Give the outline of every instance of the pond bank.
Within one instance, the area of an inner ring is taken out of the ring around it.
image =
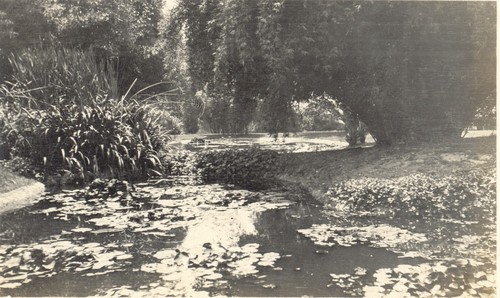
[[[358,148],[318,152],[292,153],[281,155],[281,164],[278,175],[278,179],[291,183],[296,184],[310,192],[315,199],[325,202],[328,189],[338,183],[357,178],[395,178],[417,174],[429,174],[437,177],[450,175],[455,173],[496,166],[496,136],[465,139],[453,141],[442,141],[429,144],[396,145],[389,147]]]
[[[9,170],[1,166],[0,167],[0,214],[24,207],[30,205],[33,201],[36,198],[44,191],[45,187],[43,184],[34,180],[19,176],[13,173]]]
[[[44,192],[45,188],[44,184],[34,181],[32,183],[4,193],[0,193],[0,214],[12,211],[30,205]]]

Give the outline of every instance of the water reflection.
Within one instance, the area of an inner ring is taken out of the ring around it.
[[[210,243],[213,250],[222,250],[237,246],[241,237],[245,235],[254,235],[258,232],[255,227],[255,223],[257,218],[256,212],[247,208],[240,209],[230,209],[225,211],[209,210],[205,211],[199,221],[195,224],[188,227],[186,235],[180,246],[181,250],[188,250],[195,253],[200,253],[205,249],[204,244]]]
[[[81,192],[71,192],[45,196],[38,204],[10,214],[0,215],[0,295],[25,296],[79,296],[98,295],[121,296],[189,296],[218,295],[241,296],[360,296],[370,293],[382,293],[385,288],[402,289],[396,276],[403,275],[412,280],[414,272],[429,273],[426,268],[466,268],[469,263],[451,265],[420,258],[405,258],[395,247],[414,254],[420,244],[427,245],[424,238],[413,232],[382,225],[369,217],[341,216],[325,212],[318,207],[305,204],[295,204],[287,200],[285,194],[228,189],[220,185],[172,185],[144,184],[137,187],[140,201],[129,198],[97,196],[88,197]],[[490,250],[483,238],[454,237],[455,246],[464,251],[470,250],[470,242],[485,243],[486,247],[474,247],[486,255]],[[405,245],[409,238],[415,240],[413,245]],[[481,284],[492,283],[489,278]]]

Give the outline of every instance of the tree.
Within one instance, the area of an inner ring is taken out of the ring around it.
[[[485,65],[494,63],[494,15],[491,4],[479,3],[412,3],[402,2],[394,3],[379,2],[363,5],[353,21],[353,29],[344,59],[346,67],[340,70],[339,96],[369,126],[372,133],[379,143],[389,143],[395,141],[408,139],[429,140],[433,138],[452,137],[459,137],[462,130],[470,123],[478,103],[486,98],[489,92],[494,92],[494,69]],[[482,82],[478,85],[477,76],[482,77]],[[480,58],[476,53],[483,53]]]
[[[262,100],[263,120],[268,131],[274,133],[293,130],[293,103],[310,98],[311,94],[326,94],[336,99],[348,108],[354,118],[366,123],[377,142],[383,144],[411,139],[424,140],[445,136],[459,136],[461,130],[469,124],[479,103],[495,91],[495,44],[495,3],[409,2],[354,2],[350,1],[262,0],[191,1],[183,0],[179,5],[174,23],[180,28],[184,25],[192,89],[197,90],[206,83],[209,87],[209,96],[216,97],[218,93],[231,97],[232,126],[241,132],[247,126],[257,101]]]
[[[0,82],[8,79],[11,73],[8,57],[11,53],[17,52],[23,48],[37,46],[41,44],[45,44],[50,42],[55,29],[51,23],[47,21],[43,14],[43,10],[36,1],[28,0],[2,0],[0,4]]]
[[[357,117],[367,125],[378,143],[387,144],[395,141],[411,139],[424,140],[446,136],[459,137],[462,130],[470,123],[478,103],[494,92],[495,9],[493,3],[407,2],[367,2],[307,1],[282,1],[279,7],[280,17],[276,18],[275,30],[270,27],[270,37],[263,40],[276,41],[278,51],[268,48],[269,62],[278,62],[271,71],[281,79],[276,86],[284,86],[291,94],[277,101],[305,99],[310,92],[326,93],[340,101]]]
[[[65,0],[37,0],[40,4],[44,15],[56,28],[56,37],[59,43],[67,47],[75,47],[85,49],[91,48],[102,57],[113,58],[118,79],[119,91],[123,95],[137,78],[137,82],[131,91],[137,91],[161,80],[163,73],[163,59],[161,49],[158,43],[159,37],[159,28],[162,17],[163,2],[159,0],[135,1],[101,0],[86,0],[77,2]],[[157,87],[156,91],[162,91],[161,87]]]

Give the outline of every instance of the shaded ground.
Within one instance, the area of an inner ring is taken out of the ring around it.
[[[496,162],[496,137],[466,138],[461,140],[440,142],[430,144],[396,145],[389,147],[358,148],[343,150],[316,152],[292,153],[282,156],[282,166],[280,178],[287,181],[300,184],[311,192],[315,198],[322,199],[326,193],[329,187],[339,182],[357,178],[394,178],[416,174],[428,174],[440,176],[449,175],[456,172],[495,166]]]

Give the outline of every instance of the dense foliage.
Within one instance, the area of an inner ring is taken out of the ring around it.
[[[496,193],[496,170],[492,168],[487,170],[476,170],[438,178],[425,174],[406,176],[394,179],[365,178],[361,179],[352,179],[331,187],[328,192],[329,205],[337,210],[348,211],[365,211],[375,213],[385,213],[397,218],[433,218],[479,220],[485,216],[485,212],[494,218]]]
[[[163,1],[159,0],[137,1],[112,1],[90,0],[75,2],[39,0],[27,0],[17,1],[5,0],[0,5],[0,28],[5,37],[0,47],[0,55],[3,59],[1,66],[5,80],[10,75],[9,66],[6,58],[10,53],[39,44],[55,44],[70,48],[91,49],[100,57],[111,61],[113,70],[117,73],[117,83],[118,91],[122,96],[137,78],[131,91],[138,91],[145,87],[162,80],[164,72],[163,63],[163,49],[159,42],[159,29],[162,18]],[[156,91],[160,92],[164,86],[157,86]]]
[[[54,25],[47,20],[43,14],[43,10],[36,1],[30,0],[5,0],[0,2],[0,40],[3,40],[0,44],[0,81],[7,79],[11,73],[10,65],[7,59],[9,55],[25,48],[41,44],[45,44],[51,42],[51,35],[55,29]]]
[[[33,110],[17,115],[10,115],[18,118],[14,125],[10,125],[4,132],[12,155],[30,159],[35,167],[51,171],[64,169],[80,177],[82,181],[100,175],[125,178],[135,178],[149,174],[160,174],[161,164],[157,157],[157,153],[163,142],[152,118],[148,116],[147,112],[136,103],[126,104],[111,101],[100,106],[68,106],[52,107],[46,110]]]
[[[228,1],[181,1],[171,16],[172,28],[185,28],[185,43],[178,43],[184,49],[192,87],[195,92],[208,83],[208,97],[229,96],[232,109],[228,112],[238,121],[230,121],[230,128],[243,133],[250,123],[259,99],[263,99],[264,114],[261,118],[268,132],[289,131],[293,126],[293,102],[310,98],[311,93],[328,94],[344,104],[353,114],[354,119],[358,118],[367,125],[377,142],[388,144],[395,140],[412,139],[424,140],[437,136],[460,136],[460,132],[471,123],[476,107],[495,91],[494,72],[495,9],[491,3],[407,2],[357,2],[284,0]]]
[[[109,96],[117,99],[116,76],[113,69],[109,67],[109,61],[105,60],[97,64],[95,53],[91,51],[83,51],[65,48],[47,47],[36,47],[24,49],[10,56],[9,61],[12,69],[12,73],[9,81],[13,83],[2,86],[2,92],[5,96],[4,100],[8,100],[13,104],[19,104],[24,107],[31,108],[45,109],[51,106],[78,104],[78,105],[95,104]]]
[[[164,131],[148,105],[141,104],[132,99],[113,99],[116,94],[116,84],[112,84],[114,76],[113,72],[97,63],[92,52],[64,49],[44,48],[33,48],[11,56],[14,83],[9,86],[2,85],[0,97],[2,120],[0,124],[0,137],[3,158],[20,157],[30,160],[32,168],[49,176],[63,170],[72,180],[82,182],[97,176],[127,178],[132,179],[149,175],[159,175],[162,168],[158,156],[158,151],[166,141]]]
[[[207,182],[220,182],[229,183],[242,186],[254,186],[267,180],[272,178],[276,173],[278,162],[278,153],[271,150],[261,150],[257,148],[251,148],[242,150],[233,150],[213,151],[201,152],[196,155],[194,165],[198,169],[202,179]]]

